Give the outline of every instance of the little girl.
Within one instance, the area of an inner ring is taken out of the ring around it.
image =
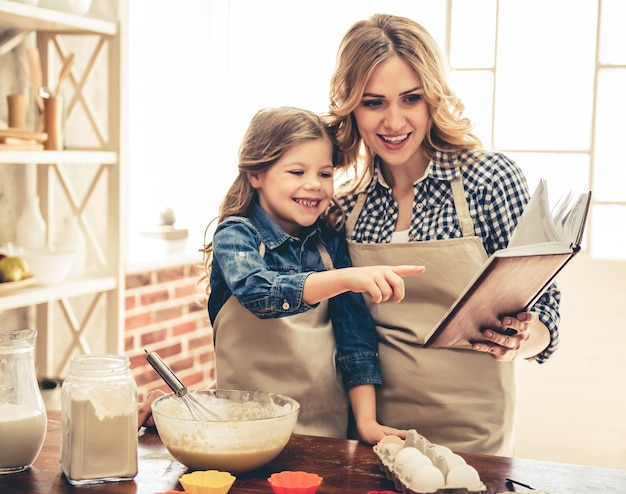
[[[348,391],[360,440],[373,444],[389,433],[404,438],[406,431],[382,426],[376,420],[375,385],[381,385],[375,325],[361,294],[366,292],[374,302],[399,301],[404,297],[403,277],[423,272],[423,266],[385,266],[351,267],[344,235],[339,233],[343,219],[328,216],[334,192],[333,157],[336,150],[333,141],[320,117],[310,111],[289,107],[262,110],[253,117],[239,150],[239,173],[222,203],[212,241],[206,248],[206,269],[209,280],[209,315],[213,326],[216,357],[217,387],[271,391],[294,397],[302,406],[294,433],[345,438],[348,427],[348,402],[344,388]]]

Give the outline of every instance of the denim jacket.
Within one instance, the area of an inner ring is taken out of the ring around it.
[[[328,228],[321,220],[303,231],[302,239],[290,236],[256,204],[249,218],[238,216],[228,217],[219,224],[213,236],[213,257],[210,277],[209,314],[212,324],[219,311],[232,294],[240,304],[259,318],[288,317],[314,308],[303,300],[303,289],[306,278],[312,273],[326,270],[317,247],[318,241],[327,249],[335,268],[351,267],[346,241],[343,235]],[[328,302],[329,317],[332,322],[337,351],[337,364],[341,372],[346,389],[365,384],[381,384],[375,323],[360,293],[347,292],[331,298]],[[261,244],[265,245],[265,253],[261,254]]]

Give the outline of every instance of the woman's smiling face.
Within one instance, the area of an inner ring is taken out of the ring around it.
[[[353,111],[360,135],[373,154],[378,155],[388,167],[401,166],[417,167],[421,172],[427,163],[422,145],[426,134],[429,117],[428,105],[423,97],[423,91],[420,79],[411,66],[395,54],[383,62],[374,70],[365,87],[360,105]]]

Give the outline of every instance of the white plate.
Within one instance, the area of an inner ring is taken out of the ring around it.
[[[17,290],[34,285],[36,281],[35,276],[32,275],[22,280],[10,282],[4,282],[0,283],[0,295]]]

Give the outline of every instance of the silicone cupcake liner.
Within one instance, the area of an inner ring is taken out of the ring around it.
[[[313,473],[309,473],[301,471],[285,471],[273,474],[267,479],[275,494],[314,494],[322,482],[323,478]]]
[[[236,478],[228,472],[213,470],[195,471],[191,473],[185,474],[180,477],[179,481],[185,490],[191,494],[226,494],[233,484]]]

